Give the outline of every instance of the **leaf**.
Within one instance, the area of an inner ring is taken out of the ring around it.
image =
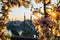
[[[29,10],[32,11],[32,9]]]
[[[60,4],[60,0],[58,0],[58,4]]]
[[[52,8],[46,7],[46,9],[50,9]]]
[[[1,11],[0,13],[2,13]]]
[[[7,26],[7,24],[4,24],[4,26]]]
[[[41,11],[40,14],[44,15],[43,11],[42,13]]]
[[[30,5],[29,1],[25,1],[27,2],[24,2],[24,6],[25,8],[29,8],[29,3]]]
[[[41,2],[41,0],[35,0],[36,5],[37,4]]]
[[[0,3],[0,5],[3,5],[3,3]]]
[[[50,0],[46,0],[45,2],[46,4],[50,3]]]
[[[43,4],[45,1],[45,4],[49,4],[50,2],[50,0],[47,0],[43,1],[45,0],[41,0]]]
[[[0,30],[1,32],[2,28],[0,25]]]
[[[42,8],[41,6],[40,8]]]

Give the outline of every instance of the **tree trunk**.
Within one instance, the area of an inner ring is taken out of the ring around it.
[[[48,15],[46,11],[46,2],[45,1],[47,0],[44,0],[44,9],[45,17],[49,16]]]
[[[45,18],[47,16],[46,13],[46,7],[45,0],[44,1],[44,8]]]

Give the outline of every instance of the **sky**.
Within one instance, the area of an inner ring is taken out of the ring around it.
[[[26,7],[22,6],[18,8],[12,8],[11,11],[13,12],[10,12],[9,17],[10,20],[14,19],[12,20],[18,20],[23,21],[24,19],[24,14],[25,12],[26,19],[30,19],[30,17],[32,14],[31,10],[30,12],[31,6],[28,8],[24,8]],[[43,4],[41,2],[37,4],[36,4],[34,0],[31,0],[32,3],[34,8],[37,8],[42,7],[41,11],[42,10],[43,12]],[[57,3],[57,0],[51,0],[51,3]],[[1,9],[2,4],[1,6],[0,4],[0,9]],[[1,13],[0,16],[2,16]],[[1,3],[1,2],[0,1],[0,3]],[[0,10],[0,11],[1,11],[2,10]]]
[[[12,21],[12,17],[14,21],[15,19],[22,21],[24,20],[24,14],[25,12],[26,19],[30,19],[30,17],[32,13],[31,10],[30,12],[31,6],[28,7],[30,8],[24,8],[26,7],[22,6],[18,8],[15,8],[11,9],[12,11],[10,14],[10,18]],[[31,4],[35,4],[33,6],[34,8],[38,8],[43,6],[42,3],[37,4],[33,1],[35,0],[30,1],[33,3]],[[15,17],[14,18],[14,16],[15,16]],[[19,18],[20,18],[21,19],[19,19]]]

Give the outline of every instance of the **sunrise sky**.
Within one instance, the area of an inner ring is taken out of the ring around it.
[[[24,12],[26,16],[26,19],[30,19],[30,15],[33,13],[29,10],[31,9],[31,5],[29,8],[24,8],[26,7],[22,6],[18,8],[13,8],[11,9],[12,13],[11,11],[9,16],[10,20],[14,19],[12,20],[18,20],[23,21],[24,19]],[[41,11],[42,10],[43,12],[43,4],[42,3],[36,4],[34,0],[31,0],[32,3],[34,8],[37,8],[42,7]],[[51,3],[57,3],[57,0],[52,0]],[[0,10],[1,8],[2,4],[1,6],[0,4]],[[0,16],[1,16],[1,15],[0,14]]]

